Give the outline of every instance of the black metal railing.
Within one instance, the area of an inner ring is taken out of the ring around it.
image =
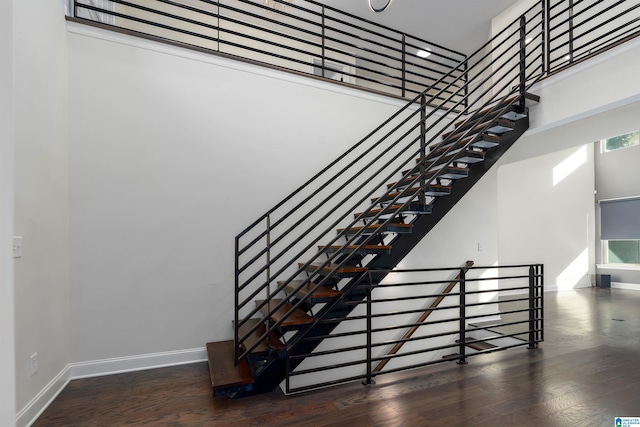
[[[256,344],[244,346],[245,350],[237,355],[237,360],[245,358],[267,334],[276,330],[283,321],[272,322],[269,316],[289,303],[293,303],[285,318],[307,301],[308,296],[300,297],[297,292],[309,283],[315,289],[328,282],[341,266],[374,238],[365,228],[355,229],[358,224],[378,224],[380,228],[401,220],[399,212],[417,200],[425,207],[433,203],[435,197],[425,196],[426,187],[439,181],[444,168],[425,179],[424,170],[427,164],[448,164],[463,156],[473,140],[471,136],[487,130],[464,125],[471,124],[469,113],[481,111],[480,117],[498,116],[523,103],[525,91],[543,75],[543,8],[538,4],[468,58],[475,64],[467,69],[462,63],[438,82],[450,81],[435,93],[422,93],[342,155],[262,216],[236,237],[236,341],[244,345],[248,337],[264,325],[266,330]],[[451,145],[444,146],[440,138],[456,121],[462,121],[461,131]],[[262,320],[242,334],[237,331],[261,311],[267,313]],[[369,199],[376,196],[388,199],[379,212]],[[285,287],[295,283],[292,293],[284,295]],[[464,68],[470,80],[465,84],[461,73]],[[388,209],[393,204],[401,206],[395,213]],[[386,244],[392,244],[395,237],[391,234]],[[334,245],[339,245],[342,250],[332,251]],[[403,177],[387,188],[399,175]],[[445,97],[447,89],[455,92]],[[341,225],[345,228],[336,232],[336,227]],[[282,301],[270,304],[276,297]],[[456,83],[464,86],[455,89]],[[323,271],[328,266],[331,273]]]
[[[286,389],[288,393],[297,392],[359,380],[370,384],[375,376],[416,368],[452,360],[466,364],[466,357],[518,347],[536,348],[544,339],[543,308],[544,273],[542,264],[526,265],[425,269],[373,270],[366,273],[366,277],[357,288],[366,292],[366,300],[353,302],[353,314],[343,319],[324,319],[321,323],[342,323],[332,334],[302,339],[307,342],[323,343],[314,352],[306,354],[287,354],[287,361],[292,364],[299,363],[296,369],[287,369]],[[449,284],[454,284],[450,292],[443,293],[442,289]],[[390,352],[391,347],[404,345],[401,351]],[[433,301],[445,296],[441,305],[434,306]],[[413,327],[416,332],[409,337],[404,331]],[[382,362],[388,362],[382,370],[374,369]]]
[[[464,54],[448,48],[372,22],[311,0],[297,0],[293,2],[285,0],[150,0],[74,0],[74,17],[93,21],[117,28],[254,61],[288,70],[333,80],[396,96],[412,97],[429,87],[436,91],[447,85],[443,75],[450,75],[449,80],[463,76],[453,87],[464,85],[464,68],[453,69],[467,58]]]
[[[633,0],[545,0],[548,10],[548,31],[546,53],[546,60],[548,72],[556,72],[628,40],[640,35],[640,2]]]

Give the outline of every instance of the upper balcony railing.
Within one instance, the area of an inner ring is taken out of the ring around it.
[[[547,35],[545,48],[547,68],[547,74],[554,73],[587,59],[603,51],[640,35],[640,0],[542,0],[546,2],[547,18]]]
[[[432,85],[436,92],[464,74],[464,69],[457,66],[467,58],[464,54],[439,45],[372,22],[311,0],[129,0],[74,0],[74,17],[105,24],[112,28],[162,39],[189,47],[211,51],[291,71],[336,81],[399,97],[412,98]],[[457,86],[443,92],[442,99],[457,90]]]

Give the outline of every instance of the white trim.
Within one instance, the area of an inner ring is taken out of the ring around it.
[[[620,201],[633,200],[635,200],[640,199],[640,195],[636,195],[638,196],[630,196],[614,198],[604,199],[598,200],[598,203],[603,203]]]
[[[596,264],[597,269],[608,270],[619,270],[636,271],[640,271],[640,265],[632,264]]]
[[[611,284],[611,288],[620,289],[624,289],[631,290],[640,291],[640,284],[625,283],[617,282],[612,282]]]
[[[202,362],[207,360],[206,347],[191,349],[124,357],[105,359],[93,361],[72,363],[68,365],[23,408],[16,414],[16,421],[17,427],[30,427],[71,380],[137,371]]]
[[[200,362],[207,360],[206,348],[200,348],[132,356],[73,363],[69,365],[71,379],[87,378],[92,377],[110,375],[129,372]]]
[[[16,427],[30,427],[60,393],[68,383],[70,381],[69,372],[69,364],[64,369],[45,386],[28,404],[17,413],[16,418]]]

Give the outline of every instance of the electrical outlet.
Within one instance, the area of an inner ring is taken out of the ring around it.
[[[22,257],[22,237],[20,236],[14,236],[13,239],[13,256],[14,258],[18,258]]]
[[[39,354],[35,353],[30,357],[30,375],[33,376],[38,370],[38,355]]]

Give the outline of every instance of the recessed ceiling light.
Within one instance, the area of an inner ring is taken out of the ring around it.
[[[533,40],[533,38],[528,38],[525,40],[525,44],[528,44],[532,42]]]
[[[421,49],[415,54],[419,57],[422,58],[426,58],[431,55],[431,50],[429,49],[424,49],[426,50]]]

